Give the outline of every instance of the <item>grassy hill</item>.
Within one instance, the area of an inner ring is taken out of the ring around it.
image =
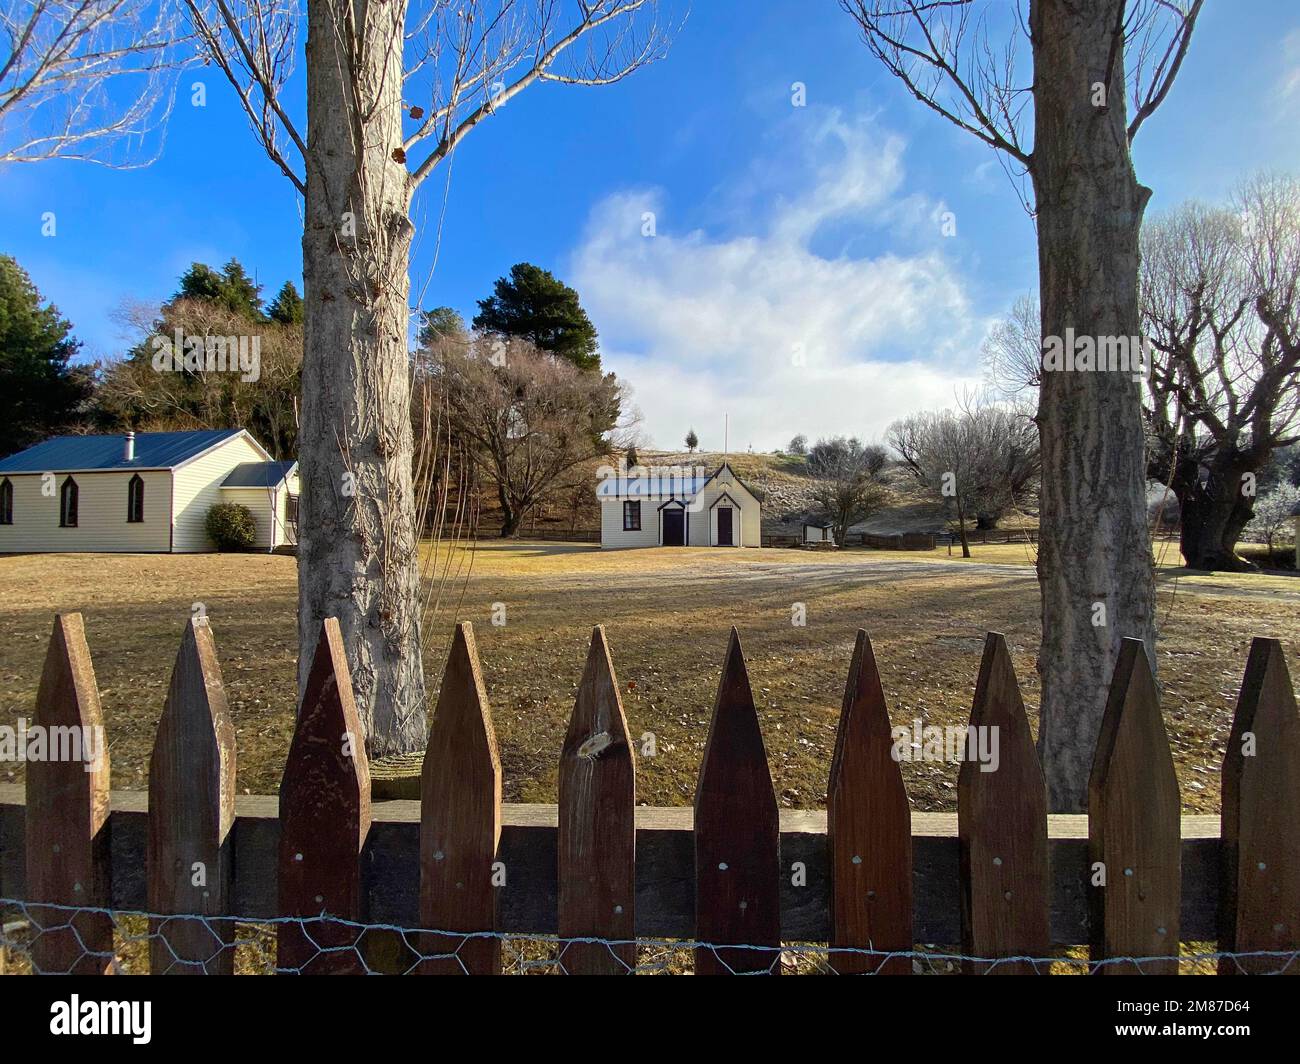
[[[809,475],[803,456],[771,453],[737,453],[640,450],[637,457],[641,466],[699,469],[711,474],[725,459],[743,482],[763,495],[763,533],[767,535],[800,535],[803,519],[817,509],[813,500],[814,478]],[[889,492],[886,506],[853,530],[880,534],[917,532],[934,533],[944,530],[946,521],[943,507],[923,492],[902,467],[894,464],[881,474]],[[520,534],[558,535],[571,531],[591,533],[599,531],[600,517],[595,492],[598,468],[618,459],[605,458],[591,463],[575,480],[576,489],[561,493],[526,523]],[[484,493],[481,528],[488,534],[500,524],[493,496]],[[1011,514],[1001,525],[1036,524],[1032,516],[1027,522]]]

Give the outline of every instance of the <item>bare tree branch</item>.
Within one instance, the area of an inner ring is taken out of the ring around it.
[[[404,150],[408,152],[430,136],[436,140],[428,153],[412,170],[412,182],[418,184],[457,147],[473,128],[535,82],[547,81],[571,85],[608,85],[620,80],[665,54],[669,38],[658,26],[656,0],[581,0],[573,5],[575,13],[567,29],[560,25],[561,5],[551,0],[498,0],[490,15],[485,0],[477,0],[455,6],[440,4],[423,20],[408,73],[408,96],[429,101],[427,108],[414,103],[409,113],[421,123],[405,139]],[[430,70],[427,86],[411,86],[411,73]],[[581,41],[586,51],[575,48]]]
[[[1154,0],[1149,5],[1137,4],[1131,22],[1137,28],[1127,35],[1126,49],[1135,54],[1130,76],[1134,86],[1134,113],[1127,130],[1129,141],[1133,141],[1142,123],[1155,112],[1169,92],[1187,53],[1196,21],[1203,5],[1203,0],[1175,3],[1170,0]],[[1173,26],[1161,57],[1148,77],[1146,72],[1150,67],[1150,57],[1161,32],[1159,27],[1168,22],[1157,17],[1162,11],[1172,18]]]
[[[299,10],[297,0],[183,0],[204,60],[217,66],[236,92],[253,133],[273,163],[305,195],[305,180],[284,153],[285,136],[305,161],[306,144],[286,112],[282,93],[294,70]]]
[[[164,124],[174,102],[173,72],[184,59],[179,46],[184,43],[178,21],[168,3],[139,0],[0,0],[0,34],[9,52],[0,63],[0,165],[57,158],[88,160],[119,169],[148,165],[158,152],[136,157],[147,135]]]

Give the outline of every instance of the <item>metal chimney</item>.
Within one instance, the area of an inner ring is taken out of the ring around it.
[[[135,457],[135,433],[132,431],[128,431],[125,436],[124,445],[124,460],[128,462],[134,461]]]

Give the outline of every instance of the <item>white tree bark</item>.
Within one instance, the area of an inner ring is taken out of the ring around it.
[[[1038,665],[1042,683],[1039,747],[1053,811],[1082,811],[1109,683],[1122,637],[1141,637],[1154,664],[1154,583],[1145,509],[1145,466],[1140,384],[1127,372],[1043,372],[1038,416],[1042,458],[1041,520],[1038,568],[1042,592],[1042,640]],[[1137,183],[1131,160],[1125,101],[1124,47],[1114,41],[1125,0],[1092,0],[1087,4],[1034,0],[1030,17],[1035,69],[1035,130],[1032,173],[1036,195],[1043,336],[1064,337],[1069,327],[1078,335],[1136,337],[1139,333],[1137,286],[1139,228],[1149,191]],[[1094,106],[1093,86],[1107,83],[1106,106]]]
[[[299,527],[299,682],[303,687],[323,618],[338,617],[373,757],[419,749],[426,737],[424,684],[421,662],[419,572],[412,484],[412,433],[409,411],[408,318],[411,184],[401,148],[402,43],[407,4],[402,0],[352,5],[335,0],[310,0],[308,7],[308,116],[304,239],[305,335],[299,462],[302,482]]]

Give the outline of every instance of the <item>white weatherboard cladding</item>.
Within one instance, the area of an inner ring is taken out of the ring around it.
[[[296,470],[281,483],[273,487],[222,487],[222,500],[246,506],[253,515],[257,530],[255,544],[255,549],[268,551],[296,541],[288,519],[288,499],[290,494],[297,495],[300,487]]]
[[[239,463],[267,461],[268,456],[244,434],[225,441],[213,449],[174,470],[174,519],[175,527],[173,550],[177,552],[211,551],[215,549],[206,532],[205,524],[208,510],[217,503],[229,500],[229,495],[221,489],[221,482]]]
[[[146,470],[139,473],[144,483],[144,521],[128,522],[128,490],[133,471],[88,472],[53,475],[53,495],[42,494],[43,473],[5,473],[13,487],[13,524],[0,526],[0,552],[166,552],[170,545],[171,473],[166,470]],[[69,474],[78,487],[78,526],[60,528],[60,493]]]

